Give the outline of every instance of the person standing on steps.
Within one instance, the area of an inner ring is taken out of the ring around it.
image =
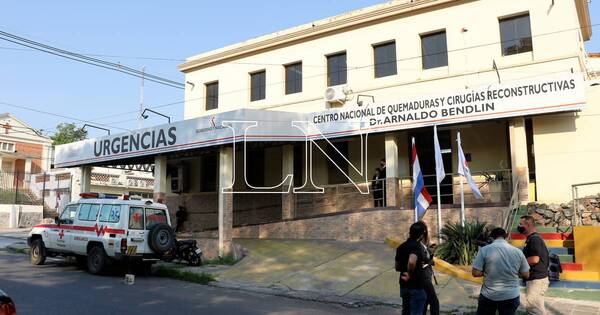
[[[424,288],[425,284],[424,264],[426,263],[426,255],[422,240],[426,237],[427,231],[426,225],[421,220],[411,225],[409,232],[409,238],[397,248],[395,259],[395,270],[400,272],[400,293],[402,300],[402,315],[422,315],[424,311],[427,300],[427,295]]]
[[[538,315],[546,314],[544,302],[544,296],[549,286],[549,252],[541,235],[537,233],[533,216],[526,215],[521,217],[519,225],[517,229],[522,234],[527,236],[523,252],[531,269],[530,276],[526,281],[526,308],[527,314]]]
[[[379,168],[375,168],[375,173],[372,180],[372,186],[371,184],[374,203],[374,207],[382,207],[383,205],[383,196],[382,185],[382,181],[380,173],[381,173]]]
[[[175,232],[181,232],[183,228],[183,224],[187,219],[187,214],[188,216],[187,210],[185,207],[180,205],[179,208],[179,209],[176,213],[176,219],[177,217]]]
[[[386,197],[387,193],[386,192],[386,182],[387,176],[386,165],[386,161],[383,157],[380,161],[380,165],[379,170],[380,170],[379,175],[381,185],[382,197],[382,206],[387,206],[387,202]]]

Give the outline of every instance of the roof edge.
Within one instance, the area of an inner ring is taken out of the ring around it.
[[[186,73],[208,64],[218,63],[236,57],[283,45],[300,40],[320,35],[367,22],[371,22],[414,11],[421,10],[462,0],[414,0],[409,2],[387,3],[377,5],[357,10],[294,27],[281,31],[261,36],[241,43],[235,44],[214,50],[191,57],[184,63],[178,66],[180,71]]]

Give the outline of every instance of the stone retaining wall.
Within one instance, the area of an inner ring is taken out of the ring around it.
[[[43,206],[23,205],[2,204],[0,207],[0,228],[5,228],[18,227],[20,228],[31,227],[42,222],[43,216]],[[17,215],[18,218],[16,220],[12,218],[12,215]],[[14,221],[11,223],[12,219]]]
[[[574,208],[575,204],[573,201],[567,203],[557,204],[533,203],[528,203],[528,213],[534,217],[537,225],[542,226],[556,227],[557,226],[569,226],[573,223],[572,221],[575,214]],[[600,226],[600,194],[586,197],[578,200],[577,205],[578,211],[581,216],[581,224],[587,226]]]
[[[376,210],[350,211],[305,219],[284,220],[280,222],[258,225],[234,227],[233,232],[233,238],[262,238],[289,239],[327,239],[353,241],[383,241],[387,237],[406,237],[410,226],[414,221],[414,210]],[[466,215],[469,220],[486,222],[492,225],[501,225],[508,207],[482,207],[480,208],[466,208]],[[435,209],[430,209],[425,216],[424,220],[429,226],[430,234],[434,243],[437,236],[437,215]],[[446,222],[458,222],[460,215],[460,209],[452,208],[442,209],[442,226]],[[195,237],[217,237],[217,230],[195,233]]]

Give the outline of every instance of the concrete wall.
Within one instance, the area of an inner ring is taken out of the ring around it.
[[[234,228],[233,238],[268,238],[291,239],[327,239],[357,241],[383,241],[387,237],[393,237],[406,238],[410,226],[414,221],[414,210],[376,210],[374,211],[363,211],[306,219],[290,220],[276,223],[252,226]],[[486,222],[492,225],[502,222],[506,211],[506,207],[490,207],[488,208],[466,208],[466,217],[474,221]],[[431,210],[426,213],[424,220],[428,225],[430,234],[434,243],[437,236],[437,216],[435,211]],[[449,222],[457,222],[460,216],[459,209],[442,209],[442,224]],[[217,233],[214,231],[198,234],[204,236],[210,236]]]
[[[580,112],[541,116],[533,118],[534,145],[536,168],[537,199],[542,202],[566,202],[571,200],[571,185],[581,183],[600,181],[599,152],[597,141],[600,130],[600,85],[587,88],[587,106]],[[600,184],[581,188],[580,197],[600,193]]]
[[[43,218],[43,206],[21,205],[5,205],[0,205],[0,228],[8,228],[27,227],[31,227],[41,222]]]

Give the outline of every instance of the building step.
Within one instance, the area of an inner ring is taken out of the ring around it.
[[[541,226],[537,226],[536,229],[538,233],[551,233],[572,232],[572,230],[570,226],[550,227]],[[512,232],[518,233],[517,226],[518,228],[518,221],[517,223],[513,225]]]
[[[540,235],[545,240],[571,240],[574,238],[573,237],[572,233],[555,233],[541,232]],[[527,236],[523,234],[512,232],[511,235],[511,239],[516,240],[524,240],[528,237]]]
[[[563,271],[560,275],[560,279],[562,280],[575,281],[599,281],[600,283],[600,273],[595,271]]]
[[[545,240],[545,243],[547,247],[559,247],[574,248],[574,241],[572,240]],[[512,239],[508,242],[512,245],[518,247],[524,247],[525,245],[525,240],[523,239],[520,240],[516,239]]]
[[[561,266],[563,270],[563,272],[568,271],[583,271],[583,265],[579,263],[565,263],[561,262]]]
[[[600,289],[600,281],[576,281],[562,280],[558,281],[550,281],[550,287],[555,288],[561,288],[582,289]]]
[[[558,256],[560,260],[561,263],[573,263],[574,261],[574,257],[573,255],[565,254],[558,254]],[[552,253],[551,249],[550,252]]]

